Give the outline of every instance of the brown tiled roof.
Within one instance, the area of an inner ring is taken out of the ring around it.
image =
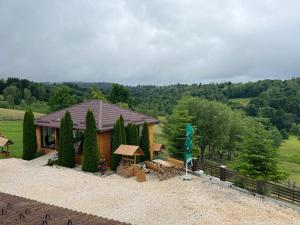
[[[150,148],[151,150],[152,151],[159,152],[166,149],[166,147],[162,144],[152,144]]]
[[[86,114],[89,109],[93,111],[96,121],[97,129],[100,131],[109,131],[113,129],[113,126],[117,119],[122,115],[124,119],[126,125],[130,122],[135,124],[140,125],[146,122],[149,124],[155,124],[160,122],[153,117],[136,112],[132,111],[128,109],[120,108],[119,106],[102,101],[98,100],[94,100],[92,101],[84,102],[49,114],[45,116],[39,118],[35,120],[35,124],[39,126],[44,126],[48,127],[59,128],[61,119],[66,111],[70,111],[73,122],[73,127],[76,129],[85,129],[85,122]]]
[[[143,151],[142,150],[139,146],[131,145],[120,145],[116,150],[114,153],[115,154],[131,156],[138,155],[144,155]]]
[[[0,207],[1,211],[0,218],[0,224],[11,225],[29,225],[46,224],[65,225],[69,224],[76,225],[74,224],[91,225],[106,225],[127,224],[121,222],[100,217],[84,213],[78,212],[64,208],[46,204],[35,201],[12,195],[3,193],[0,192]]]

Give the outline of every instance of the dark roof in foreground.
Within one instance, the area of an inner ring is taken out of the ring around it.
[[[0,224],[11,225],[35,225],[39,224],[72,225],[87,225],[85,224],[94,225],[106,225],[127,224],[121,222],[100,217],[67,209],[46,204],[35,201],[12,195],[3,193],[0,192],[0,207],[1,211],[0,220]]]
[[[130,122],[135,124],[140,125],[146,122],[150,124],[160,123],[158,120],[150,116],[119,107],[119,106],[112,104],[99,100],[94,100],[92,101],[84,102],[49,114],[45,116],[39,118],[35,120],[35,125],[57,128],[59,128],[61,119],[67,110],[71,113],[73,124],[74,129],[85,129],[85,122],[86,114],[89,109],[93,111],[96,121],[97,130],[102,131],[108,131],[113,129],[113,126],[117,119],[122,115],[124,119],[126,125]]]

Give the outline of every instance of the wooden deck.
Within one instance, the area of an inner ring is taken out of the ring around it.
[[[83,213],[55,206],[42,203],[35,201],[12,195],[3,193],[0,192],[0,224],[11,225],[35,225],[39,224],[48,225],[78,225],[82,224],[97,225],[106,225],[127,224],[118,221],[112,220]]]

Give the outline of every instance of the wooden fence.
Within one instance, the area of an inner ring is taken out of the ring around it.
[[[220,178],[220,179],[225,181],[229,181],[233,183],[237,180],[243,180],[244,188],[248,190],[253,192],[257,192],[257,183],[256,181],[244,176],[242,176],[231,170],[227,168],[222,167],[217,163],[211,161],[205,160],[203,164],[202,165],[198,165],[196,166],[197,170],[202,169],[207,174]],[[291,185],[279,183],[270,182],[266,182],[268,190],[269,189],[270,196],[272,197],[280,199],[298,204],[300,204],[300,188],[295,185]]]
[[[207,174],[216,177],[220,178],[220,180],[224,181],[228,181],[234,183],[238,180],[243,180],[244,188],[252,192],[257,192],[257,182],[247,177],[239,175],[234,171],[227,168],[215,162],[205,160],[203,164],[200,165],[197,161],[194,161],[194,170],[203,170]],[[269,192],[271,197],[279,199],[297,204],[300,204],[300,188],[295,185],[281,184],[283,183],[266,182]],[[165,155],[160,155],[163,159],[171,163],[176,162],[174,165],[177,167],[181,164],[182,168],[184,164],[182,160],[174,159]]]

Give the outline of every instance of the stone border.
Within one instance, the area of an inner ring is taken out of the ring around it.
[[[277,199],[261,195],[236,186],[232,183],[228,181],[222,181],[218,178],[204,173],[200,173],[199,171],[193,171],[189,170],[188,172],[198,177],[204,178],[205,180],[217,185],[227,188],[230,188],[249,195],[260,198],[260,199],[274,203],[280,206],[281,207],[290,208],[300,213],[300,206],[298,206],[295,204],[294,204]]]

